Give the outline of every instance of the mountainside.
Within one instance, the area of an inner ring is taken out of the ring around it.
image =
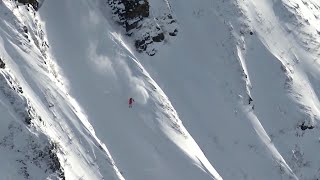
[[[207,179],[244,180],[294,179],[309,180],[320,180],[320,157],[316,155],[320,147],[320,135],[318,123],[320,119],[320,65],[318,61],[320,56],[320,2],[313,0],[217,0],[184,1],[172,0],[43,0],[1,0],[0,5],[0,105],[1,119],[0,144],[1,176],[5,179],[44,179],[91,180],[102,179],[203,180]],[[130,109],[127,101],[132,97],[134,101]]]

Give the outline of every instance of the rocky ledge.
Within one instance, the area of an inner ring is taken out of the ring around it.
[[[136,50],[139,52],[144,52],[151,56],[155,55],[158,50],[164,42],[170,38],[170,36],[176,36],[178,32],[178,27],[177,22],[173,16],[170,8],[167,3],[166,6],[160,13],[152,13],[150,4],[148,0],[109,0],[108,3],[112,10],[112,16],[115,21],[119,24],[125,28],[127,35],[133,37],[135,44]],[[157,15],[150,15],[155,14]]]
[[[39,8],[39,2],[36,0],[16,0],[16,1],[25,5],[30,5],[37,11]]]

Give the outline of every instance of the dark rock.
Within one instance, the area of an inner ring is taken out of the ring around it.
[[[32,119],[32,117],[31,119],[28,115],[26,118],[25,116],[25,122],[27,125],[31,125]]]
[[[149,17],[149,2],[146,0],[124,0],[123,2],[126,10],[124,14],[124,17],[127,19],[133,19],[143,17]]]
[[[249,95],[249,99],[248,102],[250,105],[253,100]]]
[[[143,40],[136,40],[135,42],[135,46],[139,53],[140,52],[145,51],[147,47],[146,43],[145,42],[147,41]]]
[[[130,33],[129,31],[133,29],[138,28],[139,24],[139,21],[138,21],[131,23],[131,24],[127,22],[125,22],[125,25],[124,25],[126,29],[126,31]]]
[[[169,32],[169,35],[172,36],[177,36],[178,30],[176,28],[173,32]]]
[[[301,130],[303,130],[303,131],[308,129],[312,129],[315,127],[311,125],[305,125],[304,121],[300,126]]]
[[[47,163],[47,164],[52,172],[56,172],[61,179],[64,180],[65,180],[65,176],[63,168],[61,165],[61,164],[57,155],[58,147],[57,143],[51,142],[50,145],[45,147],[44,152],[42,152],[44,158],[48,157],[49,159]]]
[[[170,12],[165,12],[163,15],[155,17],[150,17],[150,6],[148,0],[108,0],[107,3],[112,9],[112,17],[115,21],[115,22],[124,27],[126,31],[126,35],[134,38],[135,45],[137,52],[144,52],[151,56],[155,55],[159,46],[154,44],[164,42],[168,36],[176,36],[178,32],[177,27],[177,23],[173,16]]]
[[[111,7],[114,15],[119,17],[117,18],[119,23],[125,27],[127,32],[137,27],[138,26],[140,21],[144,18],[149,17],[149,2],[146,0],[109,0],[108,3]]]
[[[20,85],[18,88],[18,92],[23,93],[22,87]]]
[[[153,49],[149,52],[146,53],[150,56],[154,56],[156,54],[156,50],[154,49]]]
[[[165,37],[163,33],[158,34],[157,36],[153,37],[152,38],[153,41],[156,42],[162,42],[163,41]]]
[[[20,3],[24,4],[25,5],[29,4],[30,5],[37,11],[39,8],[39,2],[36,0],[15,0],[18,1]]]
[[[4,69],[5,68],[5,64],[1,58],[0,59],[0,68]]]
[[[27,26],[23,26],[23,31],[26,33],[28,33],[28,29]]]

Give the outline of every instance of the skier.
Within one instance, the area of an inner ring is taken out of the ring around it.
[[[129,105],[129,108],[132,108],[132,103],[133,105],[134,99],[133,98],[129,98],[129,103],[128,101]]]

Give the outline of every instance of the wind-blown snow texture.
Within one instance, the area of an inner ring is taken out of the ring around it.
[[[290,179],[315,180],[320,178],[320,158],[318,154],[320,146],[320,136],[318,123],[320,119],[320,67],[318,62],[320,54],[320,3],[315,0],[216,0],[183,1],[175,0],[137,0],[135,4],[123,5],[124,0],[52,0],[40,1],[36,6],[9,0],[1,0],[0,5],[0,104],[1,120],[0,143],[1,177],[8,179],[83,179],[87,180],[106,179],[152,179],[185,180],[224,179],[228,180],[255,179],[264,180],[275,179]],[[128,108],[128,100],[132,96],[135,100],[132,108]],[[125,14],[127,7],[138,8],[131,11],[136,14]],[[142,16],[137,13],[140,7],[146,12]]]

